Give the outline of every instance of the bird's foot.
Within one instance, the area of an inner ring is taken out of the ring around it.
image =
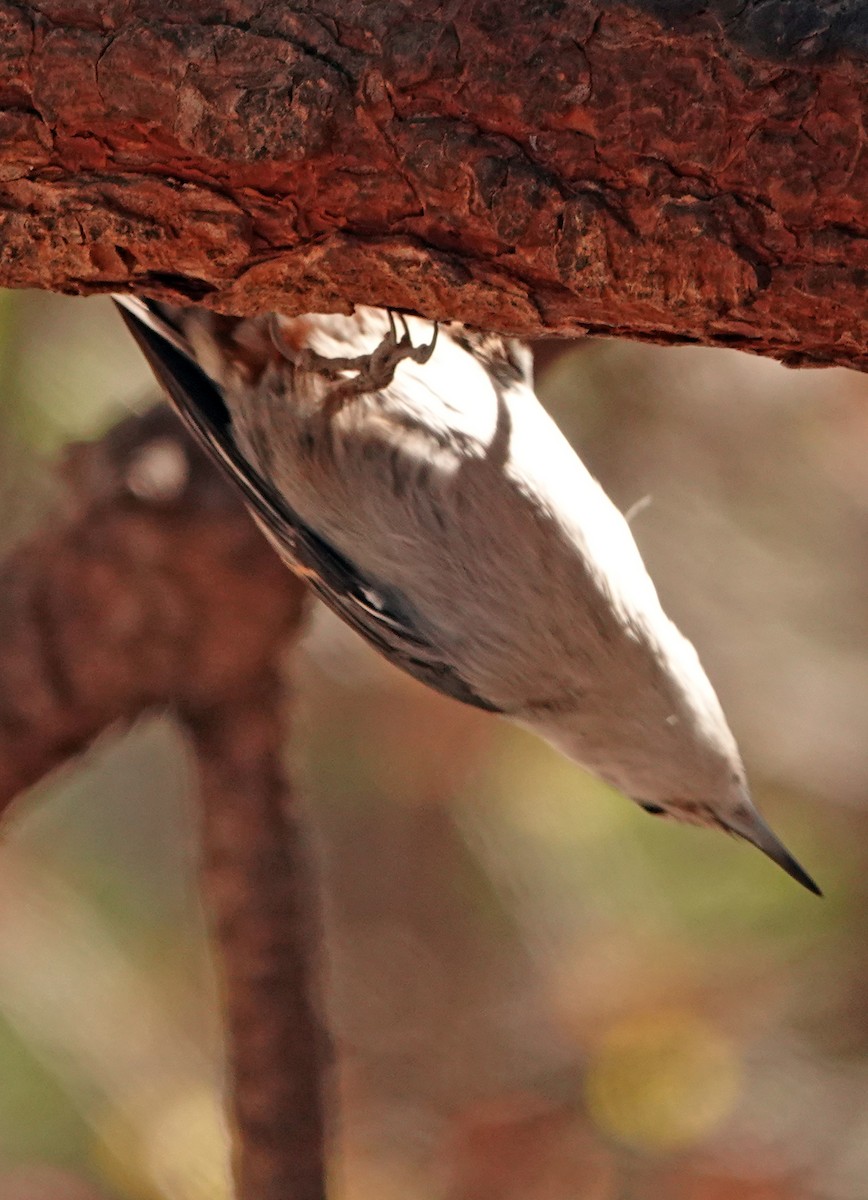
[[[432,342],[419,346],[413,344],[405,317],[399,313],[398,318],[402,332],[399,336],[394,314],[388,309],[389,329],[381,342],[372,353],[357,356],[335,357],[324,356],[309,348],[297,349],[288,344],[276,322],[272,329],[272,337],[285,357],[298,368],[338,382],[339,399],[381,391],[391,383],[398,365],[406,358],[423,365],[431,358],[437,342],[438,326],[435,322]],[[345,372],[355,372],[354,378],[345,378]]]
[[[439,327],[435,321],[431,342],[417,347],[413,345],[407,322],[403,314],[399,313],[398,317],[402,331],[399,338],[394,313],[388,309],[389,330],[381,343],[368,358],[365,364],[359,366],[358,385],[360,391],[369,392],[381,390],[391,383],[398,365],[406,358],[421,364],[428,362],[432,355],[436,346]]]

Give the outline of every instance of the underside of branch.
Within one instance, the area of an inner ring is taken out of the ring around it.
[[[714,0],[703,4],[673,0],[518,0],[513,4],[466,0],[448,4],[393,0],[195,0],[180,6],[154,0],[116,0],[101,6],[56,0],[1,1],[0,22],[0,284],[76,292],[131,290],[235,312],[336,310],[364,301],[523,335],[601,333],[670,342],[707,342],[753,350],[794,363],[868,365],[865,287],[868,269],[868,166],[864,129],[868,14],[858,0]]]

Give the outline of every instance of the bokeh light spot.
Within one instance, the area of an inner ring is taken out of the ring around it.
[[[603,1131],[639,1149],[668,1150],[693,1144],[710,1134],[730,1113],[739,1091],[740,1063],[734,1047],[711,1023],[688,1011],[658,1009],[656,1013],[624,1019],[607,1029],[592,1059],[586,1081],[587,1101],[592,1117]]]

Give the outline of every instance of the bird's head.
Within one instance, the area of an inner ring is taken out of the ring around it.
[[[647,813],[663,818],[720,830],[751,843],[808,890],[821,896],[820,889],[780,841],[755,807],[750,794],[741,757],[718,700],[691,643],[670,624],[660,647],[659,660],[665,667],[656,689],[672,710],[657,725],[657,742],[666,762],[641,781],[647,787],[623,788]]]
[[[673,799],[662,802],[633,798],[645,812],[659,817],[696,825],[720,829],[755,846],[796,881],[816,895],[822,895],[820,888],[786,848],[755,807],[743,782],[734,775],[731,789],[726,797],[716,797],[713,802],[687,799]]]
[[[700,663],[694,647],[658,609],[650,608],[650,619],[632,625],[633,633],[613,643],[619,653],[609,658],[606,671],[598,674],[593,701],[582,695],[562,713],[548,713],[532,722],[534,728],[569,756],[632,799],[648,813],[666,819],[722,830],[755,846],[808,890],[821,895],[819,888],[778,839],[752,803],[739,751],[716,695]]]

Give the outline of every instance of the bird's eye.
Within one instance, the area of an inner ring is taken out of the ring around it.
[[[638,801],[641,808],[648,813],[652,815],[664,815],[666,810],[661,806],[655,804]]]

